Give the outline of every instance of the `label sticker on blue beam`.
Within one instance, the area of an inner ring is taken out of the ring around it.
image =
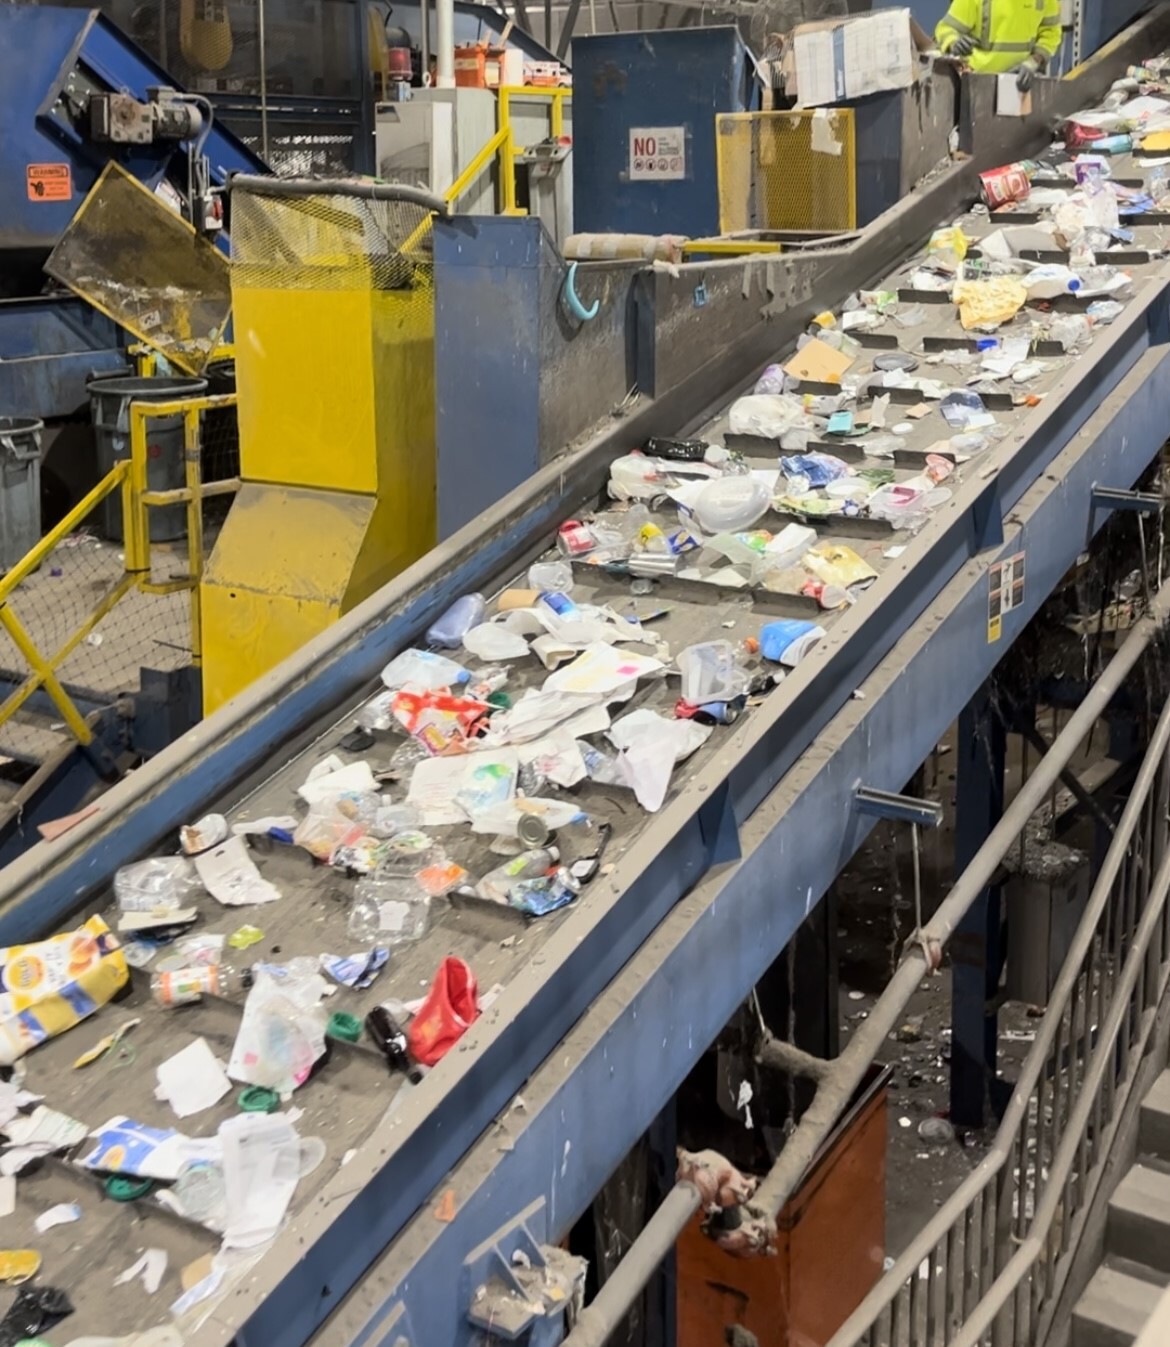
[[[1025,590],[1025,553],[1022,551],[991,566],[989,573],[988,643],[994,643],[1001,638],[1003,615],[1023,605]]]

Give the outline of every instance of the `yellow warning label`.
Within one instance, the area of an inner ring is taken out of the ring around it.
[[[1003,615],[1022,605],[1025,591],[1025,552],[1020,552],[992,566],[989,573],[988,642],[993,644],[1002,637]]]
[[[72,197],[71,169],[69,163],[54,163],[52,164],[31,164],[27,166],[27,193],[30,200],[37,202],[52,202],[69,201]]]

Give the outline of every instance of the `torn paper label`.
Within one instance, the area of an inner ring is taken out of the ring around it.
[[[168,1256],[165,1250],[157,1248],[150,1248],[143,1253],[139,1259],[116,1278],[113,1284],[118,1287],[140,1278],[147,1293],[152,1295],[156,1293],[160,1286],[168,1264]]]

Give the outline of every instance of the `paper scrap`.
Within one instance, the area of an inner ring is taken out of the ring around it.
[[[838,384],[854,362],[852,357],[836,349],[820,339],[812,339],[793,355],[784,367],[785,372],[802,381]]]
[[[631,681],[659,671],[664,667],[660,660],[626,651],[620,651],[605,642],[596,642],[587,646],[573,662],[550,675],[543,684],[543,692],[553,692],[604,695],[617,690]]]
[[[836,113],[824,108],[818,108],[812,116],[810,146],[813,152],[839,157],[843,153],[844,145],[834,136],[832,120]]]
[[[72,1065],[75,1070],[89,1065],[98,1060],[119,1043],[123,1037],[142,1022],[140,1018],[135,1018],[125,1022],[113,1032],[103,1037],[90,1049],[77,1058]]]
[[[16,1199],[16,1175],[2,1175],[0,1179],[0,1218],[11,1215],[15,1211]]]
[[[608,737],[619,751],[618,769],[625,784],[631,788],[642,807],[652,813],[660,809],[665,800],[674,766],[697,750],[711,734],[713,728],[694,721],[668,718],[648,709],[631,711],[613,724]]]
[[[157,1067],[157,1097],[168,1102],[178,1117],[185,1118],[214,1106],[231,1090],[231,1082],[205,1039],[199,1037]]]
[[[346,765],[335,755],[329,755],[309,772],[305,782],[297,791],[297,795],[309,805],[330,797],[351,792],[366,793],[376,793],[378,789],[372,770],[367,762],[363,760]]]
[[[198,908],[192,907],[168,911],[164,910],[144,912],[120,912],[118,923],[118,932],[128,934],[144,930],[163,929],[192,924],[198,920],[199,914]]]
[[[1025,118],[1032,114],[1033,106],[1032,93],[1020,90],[1017,81],[1017,75],[1015,71],[998,75],[996,90],[996,116]]]
[[[245,838],[238,835],[194,859],[194,865],[201,881],[209,893],[222,904],[228,906],[255,905],[279,900],[282,894],[273,884],[263,878],[249,854]]]
[[[94,804],[80,811],[37,825],[37,830],[43,840],[47,842],[52,842],[98,812],[99,806]]]
[[[31,1163],[49,1154],[69,1149],[85,1138],[87,1131],[85,1125],[61,1113],[41,1105],[26,1117],[20,1116],[12,1120],[3,1128],[11,1143],[0,1156],[0,1173],[7,1175],[18,1174]]]
[[[223,1167],[227,1212],[224,1248],[251,1248],[269,1241],[279,1228],[299,1182],[301,1147],[295,1128],[280,1114],[267,1115],[243,1113],[228,1119],[217,1130],[223,1147]]]
[[[443,1193],[439,1203],[434,1212],[435,1219],[445,1224],[454,1221],[456,1214],[456,1200],[454,1190],[448,1187]]]
[[[81,1219],[81,1207],[75,1203],[62,1203],[54,1206],[37,1217],[34,1224],[37,1232],[42,1234],[59,1225],[76,1222]]]
[[[122,1286],[140,1277],[148,1294],[154,1295],[160,1287],[168,1262],[168,1256],[165,1250],[157,1248],[151,1248],[146,1250],[138,1260],[115,1279],[114,1286]]]
[[[427,758],[415,763],[405,803],[418,810],[423,827],[448,826],[465,822],[467,816],[455,797],[463,782],[467,771],[467,761],[465,756]]]
[[[253,820],[242,820],[232,825],[231,830],[234,835],[265,835],[275,830],[290,833],[294,832],[298,826],[299,820],[294,816],[268,816]]]

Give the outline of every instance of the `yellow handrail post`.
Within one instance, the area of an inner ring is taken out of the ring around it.
[[[125,497],[123,532],[125,548],[125,563],[127,572],[149,577],[150,568],[149,525],[146,506],[142,498],[148,489],[148,467],[146,433],[146,423],[151,410],[148,404],[131,402],[129,409],[130,437],[130,467],[127,492]]]

